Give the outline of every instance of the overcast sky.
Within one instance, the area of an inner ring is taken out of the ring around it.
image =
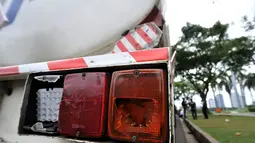
[[[255,35],[255,33],[246,33],[241,26],[241,20],[242,16],[246,15],[252,17],[255,13],[255,0],[214,0],[214,4],[212,0],[169,0],[168,3],[167,14],[168,16],[166,17],[170,27],[170,37],[172,45],[176,43],[181,35],[181,28],[188,22],[195,24],[199,24],[203,26],[209,27],[213,25],[218,20],[224,23],[232,23],[229,29],[228,33],[231,38],[238,37],[244,35],[251,34]],[[223,92],[225,103],[228,106],[230,106],[229,98],[226,92]],[[251,102],[251,98],[248,91],[246,91],[246,101],[249,105]],[[197,104],[201,104],[200,101],[201,100],[198,96],[194,97]],[[208,95],[208,99],[213,98],[211,90]]]

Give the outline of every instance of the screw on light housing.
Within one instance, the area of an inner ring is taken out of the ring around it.
[[[82,79],[85,80],[86,74],[87,73],[82,73]]]
[[[132,138],[132,142],[136,142],[136,136],[133,136]]]
[[[133,74],[136,76],[138,76],[140,72],[139,70],[134,70]]]
[[[80,131],[77,131],[76,133],[76,137],[79,137],[80,135]]]

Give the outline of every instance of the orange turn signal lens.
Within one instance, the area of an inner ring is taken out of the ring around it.
[[[113,73],[111,86],[109,106],[108,123],[108,134],[110,138],[117,140],[137,142],[155,142],[162,143],[166,141],[168,128],[167,111],[167,100],[166,95],[167,91],[166,86],[166,79],[165,72],[160,69],[141,69],[139,70],[132,70],[118,71]]]

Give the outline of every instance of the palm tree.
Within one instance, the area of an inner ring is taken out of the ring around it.
[[[225,89],[229,95],[230,99],[231,106],[233,107],[232,99],[231,94],[231,90],[233,86],[231,81],[231,77],[230,76],[226,76],[223,78],[221,78],[221,80],[218,85],[218,88],[221,90],[223,90],[224,87]]]
[[[244,85],[249,89],[251,98],[252,100],[253,105],[255,103],[252,92],[250,91],[253,89],[255,89],[255,74],[253,73],[251,73],[247,75]]]
[[[231,78],[232,86],[235,92],[237,99],[238,107],[239,109],[242,108],[242,101],[237,89],[237,85],[236,87],[237,84],[236,79],[236,72],[232,72]]]
[[[211,88],[213,92],[214,99],[216,107],[217,108],[219,104],[218,103],[217,99],[216,98],[216,93],[215,95],[216,91],[217,83],[218,82],[214,81],[211,83]]]
[[[246,75],[241,72],[236,73],[238,74],[234,74],[237,75],[237,80],[239,84],[241,93],[241,96],[244,97],[245,97],[245,92],[244,91],[245,87]],[[243,98],[242,99],[241,101],[244,106],[246,106],[246,101],[243,101]]]

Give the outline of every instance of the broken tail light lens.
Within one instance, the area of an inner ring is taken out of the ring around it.
[[[167,91],[166,86],[166,79],[165,72],[160,69],[142,69],[140,70],[130,70],[118,71],[113,73],[111,87],[109,104],[108,123],[108,136],[113,139],[117,140],[139,142],[155,142],[162,143],[166,141],[168,129],[167,110],[167,100],[166,95]]]
[[[86,137],[102,137],[106,130],[107,109],[108,109],[107,102],[108,104],[109,75],[105,73],[101,72],[92,72],[90,73],[84,73],[70,74],[65,77],[63,93],[63,98],[60,105],[59,116],[59,132],[64,135],[83,138]]]

